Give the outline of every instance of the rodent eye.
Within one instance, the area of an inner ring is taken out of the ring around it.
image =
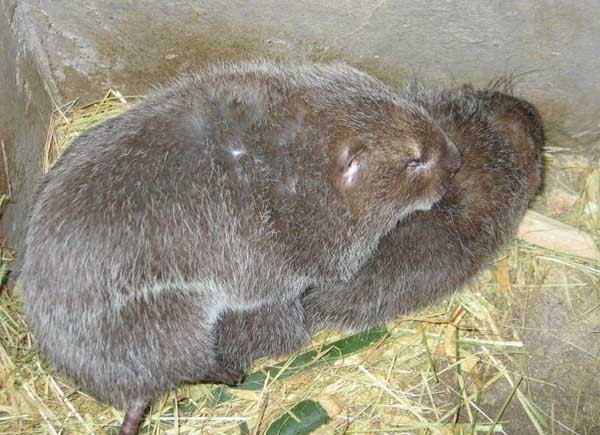
[[[416,169],[422,165],[422,160],[420,159],[413,159],[409,161],[406,167],[407,169],[412,170]]]

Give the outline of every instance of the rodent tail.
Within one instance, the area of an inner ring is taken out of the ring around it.
[[[133,435],[137,434],[139,426],[144,416],[146,408],[148,407],[149,403],[148,401],[143,401],[139,400],[133,403],[127,410],[122,424],[120,428],[119,435]]]

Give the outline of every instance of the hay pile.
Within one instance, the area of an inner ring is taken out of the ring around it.
[[[233,388],[199,385],[182,387],[154,403],[141,431],[145,434],[257,434],[348,433],[486,434],[495,433],[576,433],[577,421],[563,421],[531,399],[531,386],[542,381],[528,375],[528,350],[521,339],[530,292],[559,288],[568,294],[582,287],[599,289],[600,265],[530,245],[520,240],[502,254],[493,267],[482,273],[474,283],[452,298],[426,310],[358,336],[344,337],[325,331],[314,338],[312,347],[283,361],[261,360],[256,363],[254,372],[241,387]],[[121,412],[98,403],[52,375],[46,363],[39,359],[23,319],[17,290],[3,291],[0,297],[0,434],[70,434],[83,433],[116,434],[122,417]],[[101,120],[120,112],[138,100],[110,91],[101,101],[75,109],[75,103],[57,109],[49,131],[44,164],[47,170],[73,137]],[[589,210],[589,197],[600,178],[596,172],[587,169],[579,174],[584,180],[572,211],[562,217],[586,229],[599,241],[600,222],[597,211]],[[526,427],[507,429],[509,407],[526,416]],[[550,147],[550,156],[560,156],[561,149]]]

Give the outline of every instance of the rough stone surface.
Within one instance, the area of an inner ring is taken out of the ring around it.
[[[594,0],[571,2],[533,0],[497,2],[473,2],[465,0],[422,2],[416,1],[368,0],[363,2],[306,0],[299,1],[259,0],[253,1],[195,0],[128,2],[117,0],[72,2],[65,0],[4,0],[0,6],[2,24],[0,34],[4,56],[1,83],[8,95],[0,106],[2,132],[8,151],[16,205],[9,208],[3,227],[14,246],[19,247],[22,236],[23,204],[36,180],[41,135],[49,108],[48,92],[60,103],[77,98],[86,102],[97,98],[110,86],[126,94],[144,93],[179,73],[213,61],[263,56],[267,58],[320,61],[343,59],[392,83],[413,75],[437,82],[453,79],[482,85],[495,76],[508,72],[527,73],[520,77],[520,92],[539,105],[549,122],[552,140],[569,145],[581,143],[596,151],[600,133],[600,76],[600,3]]]
[[[24,224],[29,197],[34,190],[41,173],[41,157],[50,115],[52,110],[51,94],[57,92],[48,88],[48,81],[51,76],[50,70],[45,63],[45,54],[42,50],[28,17],[20,7],[17,0],[5,0],[0,3],[0,86],[2,97],[0,104],[0,138],[3,148],[0,158],[3,162],[0,166],[0,186],[2,193],[11,193],[11,203],[6,209],[2,217],[3,229],[12,246],[19,248],[24,231]]]

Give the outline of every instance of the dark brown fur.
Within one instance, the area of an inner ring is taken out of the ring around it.
[[[245,369],[256,357],[286,353],[301,343],[307,343],[306,337],[325,327],[359,330],[384,323],[400,315],[432,303],[458,289],[485,267],[503,245],[512,238],[528,206],[540,187],[542,180],[542,151],[544,136],[541,118],[533,105],[492,88],[475,91],[470,85],[458,90],[434,92],[412,85],[404,97],[425,108],[463,154],[463,165],[453,179],[447,195],[430,211],[417,212],[399,224],[395,230],[381,241],[377,251],[353,279],[332,284],[322,284],[309,289],[302,298],[302,307],[295,301],[271,311],[262,309],[251,313],[230,313],[219,322],[219,352],[225,365]],[[287,343],[279,349],[276,337],[285,333]]]

